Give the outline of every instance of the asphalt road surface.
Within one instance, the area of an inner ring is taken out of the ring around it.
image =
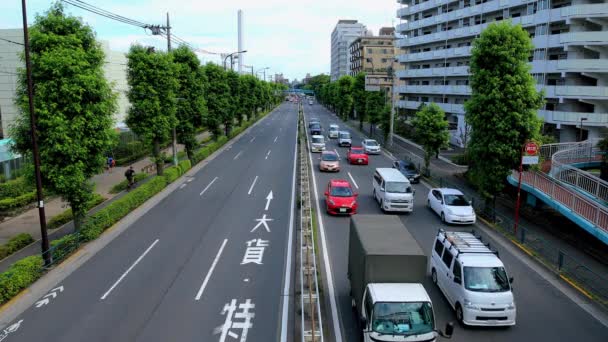
[[[498,250],[510,276],[514,277],[514,293],[517,309],[517,325],[509,328],[460,328],[457,323],[452,341],[481,342],[498,341],[606,341],[608,329],[518,259],[495,243],[491,245]],[[357,323],[357,318],[351,307],[350,286],[347,276],[349,217],[332,217],[325,213],[324,189],[330,179],[340,178],[356,184],[359,205],[358,214],[383,214],[372,197],[372,180],[373,170],[377,167],[391,167],[391,159],[385,155],[370,155],[370,164],[366,166],[348,164],[345,159],[347,148],[338,147],[336,139],[331,139],[326,145],[328,150],[336,150],[341,157],[341,169],[339,173],[321,173],[318,169],[318,154],[312,154],[313,167],[317,193],[317,199],[321,213],[321,223],[326,239],[326,248],[331,274],[327,274],[323,283],[326,293],[334,294],[326,311],[331,315],[323,319],[327,327],[332,329],[333,341],[358,341],[360,334]],[[442,226],[438,216],[426,208],[426,197],[429,190],[424,184],[416,184],[415,208],[412,214],[400,214],[401,219],[427,254],[431,251],[433,240],[438,228]],[[456,322],[455,314],[437,287],[433,285],[429,277],[424,285],[432,300],[436,316],[437,327],[442,329],[448,321]],[[340,125],[341,129],[350,131],[353,137],[353,145],[360,145],[363,136],[345,126],[341,120],[321,106],[304,104],[305,118],[319,118],[325,130],[333,123]],[[457,227],[449,226],[450,230],[470,230],[475,227]],[[490,240],[480,230],[476,231],[484,237],[484,241]]]
[[[128,229],[62,282],[63,291],[47,296],[48,302],[28,308],[16,321],[21,323],[18,329],[6,336],[5,341],[56,341],[60,342],[131,341],[279,341],[282,333],[286,341],[293,340],[293,309],[290,302],[294,282],[288,282],[293,274],[292,242],[294,193],[297,108],[295,104],[285,103],[240,138],[191,178],[181,180],[184,184],[138,220]]]

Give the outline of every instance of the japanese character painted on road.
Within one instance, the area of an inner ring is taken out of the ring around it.
[[[254,239],[246,242],[247,248],[243,259],[241,265],[253,263],[260,265],[262,264],[262,260],[265,248],[269,246],[269,241],[260,239]]]

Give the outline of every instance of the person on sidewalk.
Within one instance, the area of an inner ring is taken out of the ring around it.
[[[128,182],[127,186],[127,190],[131,189],[133,187],[134,183],[134,176],[135,172],[132,165],[125,171],[125,177],[126,177]]]
[[[107,159],[107,166],[109,173],[112,173],[112,169],[115,164],[115,162],[112,156],[109,156]]]

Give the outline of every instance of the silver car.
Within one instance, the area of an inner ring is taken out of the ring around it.
[[[330,139],[333,138],[338,138],[339,132],[339,126],[335,124],[331,124],[329,127],[328,136]]]
[[[350,133],[346,131],[340,131],[338,135],[339,136],[338,141],[339,146],[345,146],[350,147],[352,144]]]
[[[367,154],[379,154],[381,153],[381,149],[379,144],[378,144],[376,140],[370,139],[364,139],[362,142],[362,146]]]

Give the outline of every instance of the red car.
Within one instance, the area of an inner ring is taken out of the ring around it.
[[[328,214],[345,214],[349,215],[356,214],[357,208],[358,208],[357,199],[358,194],[354,192],[352,187],[347,180],[338,180],[334,179],[329,181],[325,192],[326,204],[326,209]]]
[[[351,147],[348,151],[346,157],[347,159],[350,164],[355,164],[368,165],[369,162],[368,157],[363,147]]]

